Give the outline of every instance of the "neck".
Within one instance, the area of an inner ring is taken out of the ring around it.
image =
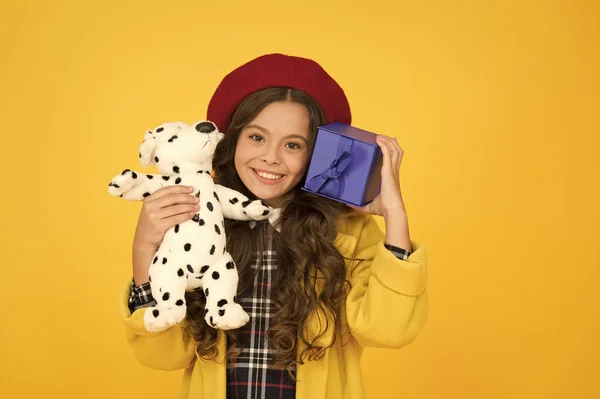
[[[290,192],[283,196],[276,198],[269,199],[265,200],[262,200],[264,203],[273,208],[282,208],[285,204],[287,202],[293,198],[294,198],[294,193],[290,191]]]

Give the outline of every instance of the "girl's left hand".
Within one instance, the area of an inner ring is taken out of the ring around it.
[[[381,149],[383,156],[383,162],[381,172],[381,187],[380,194],[371,202],[363,207],[347,205],[360,212],[387,217],[388,213],[405,212],[405,209],[400,188],[399,177],[399,171],[403,155],[403,151],[400,146],[396,138],[380,135],[378,135],[375,140]]]

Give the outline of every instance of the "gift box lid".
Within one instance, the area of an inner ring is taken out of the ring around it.
[[[318,127],[319,131],[323,130],[332,133],[341,135],[369,144],[377,146],[376,139],[377,135],[374,133],[352,126],[337,122],[333,123],[321,126]]]

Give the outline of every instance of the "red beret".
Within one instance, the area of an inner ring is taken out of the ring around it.
[[[246,96],[259,90],[272,87],[289,87],[302,90],[316,100],[324,112],[328,123],[340,122],[349,125],[351,124],[351,113],[348,101],[343,90],[338,84],[318,63],[309,59],[281,54],[269,54],[258,57],[235,69],[226,76],[218,86],[209,103],[207,113],[207,119],[216,123],[221,132],[227,132],[232,117],[237,107]]]

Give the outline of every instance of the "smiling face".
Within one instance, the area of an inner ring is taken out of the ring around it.
[[[309,151],[309,114],[307,108],[299,103],[284,101],[278,101],[268,105],[247,125],[241,131],[237,141],[234,161],[236,170],[242,182],[251,192],[270,206],[279,207],[293,196],[293,189],[302,179],[307,167]]]

